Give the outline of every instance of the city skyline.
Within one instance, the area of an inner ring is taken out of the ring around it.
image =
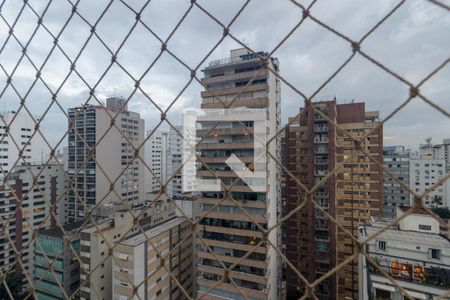
[[[376,54],[375,58],[383,62],[391,62],[393,71],[417,84],[431,69],[437,67],[445,58],[445,49],[449,47],[448,39],[442,38],[444,33],[441,29],[450,23],[450,17],[439,7],[427,5],[422,1],[410,1],[405,4],[387,24],[383,24],[366,42],[365,48]],[[351,53],[351,46],[306,19],[304,24],[272,55],[280,59],[280,74],[307,95],[311,95]],[[379,110],[382,120],[409,95],[408,87],[357,55],[338,76],[317,95],[316,100],[325,100],[335,96],[341,102],[366,102],[369,110]],[[294,27],[297,14],[301,13],[300,9],[287,1],[262,7],[252,3],[231,30],[239,39],[244,39],[250,48],[269,51]],[[445,138],[445,132],[450,130],[450,122],[420,99],[415,99],[394,118],[385,125],[385,145],[395,145],[395,141],[410,148],[418,147],[417,135],[421,141],[429,136],[428,132],[433,129],[436,141]],[[354,39],[360,37],[395,5],[391,2],[359,4],[355,1],[345,1],[339,6],[331,6],[318,2],[310,12],[323,18],[330,25],[340,24],[337,29]],[[191,67],[196,66],[222,34],[220,27],[199,10],[194,8],[195,18],[190,18],[183,23],[182,32],[172,38],[167,47]],[[190,78],[190,71],[165,52],[142,82],[143,89],[162,107],[167,107]],[[139,25],[117,58],[134,76],[140,76],[160,51],[160,43],[147,31]],[[135,17],[127,7],[115,4],[99,25],[99,36],[106,38],[114,52]],[[75,66],[88,82],[95,82],[110,61],[111,55],[97,40],[89,45]],[[169,34],[167,27],[161,25],[175,23],[187,6],[176,6],[174,0],[161,3],[153,3],[151,9],[144,10],[142,18],[164,38]],[[96,89],[96,94],[102,102],[109,96],[129,96],[134,82],[119,68],[114,66]],[[77,106],[85,102],[89,95],[89,90],[76,75],[71,75],[66,85],[60,90],[58,99],[65,108]],[[423,92],[445,109],[450,110],[445,98],[450,88],[444,79],[449,76],[449,69],[445,68],[422,88]],[[42,73],[44,79],[52,88],[56,88],[71,67],[60,52],[56,52]],[[86,39],[90,28],[76,16],[60,39],[61,47],[74,57],[79,47],[73,47],[73,40]],[[200,100],[199,94],[202,88],[195,80],[183,93],[180,100],[169,112],[168,118],[173,121],[180,118],[183,108],[198,107]],[[140,111],[147,124],[146,129],[153,129],[161,117],[148,99],[138,92],[129,103],[130,110]],[[51,95],[39,82],[28,96],[30,109],[38,114],[51,102]],[[293,116],[289,113],[304,103],[303,99],[282,82],[283,95],[282,114],[283,123]],[[59,109],[54,107],[49,110],[50,117],[44,118],[43,124],[54,144],[64,134],[56,130],[64,120]],[[35,72],[26,60],[19,68],[13,80],[18,86],[18,91],[24,93],[34,79]],[[225,23],[240,5],[238,1],[226,3],[203,4]],[[67,3],[52,3],[49,9],[48,20],[50,29],[57,32],[59,24],[68,16],[58,12],[67,10]],[[41,62],[45,51],[50,50],[41,45],[52,45],[51,38],[44,33],[39,32],[40,45],[33,41],[28,50],[31,57]],[[200,79],[200,71],[209,61],[226,57],[228,49],[240,47],[237,43],[227,37],[198,70],[197,75]],[[3,64],[7,73],[14,67],[13,63],[17,57],[17,44],[10,42],[10,46],[2,52]],[[91,21],[98,16],[104,4],[99,2],[88,6],[81,4],[77,10]],[[19,100],[9,87],[3,96],[3,110],[17,110]],[[26,36],[33,27],[34,21],[31,15],[29,19],[22,19],[24,26],[16,30],[19,37]],[[18,4],[5,3],[2,12],[12,18],[17,12]],[[123,8],[127,9],[122,19],[127,25],[120,29],[116,16]],[[271,8],[274,14],[287,16],[282,21],[279,17],[267,18],[267,13]],[[185,51],[194,44],[204,51]],[[141,37],[149,46],[141,48]],[[0,39],[6,38],[6,31],[1,31]],[[249,31],[249,24],[259,24]],[[207,22],[211,27],[206,29],[202,22]],[[351,17],[345,18],[351,6]],[[419,64],[425,58],[428,64]],[[270,36],[262,34],[270,30]],[[439,127],[434,123],[438,117]],[[356,21],[360,26],[351,26]],[[0,79],[6,76],[1,72]],[[196,33],[201,29],[202,35]]]
[[[447,299],[450,295],[450,84],[450,38],[450,5],[438,0],[359,1],[293,0],[264,1],[260,0],[157,0],[41,1],[3,1],[0,5],[0,213],[0,300],[35,298],[41,300],[176,300],[192,299],[221,300],[370,300]]]

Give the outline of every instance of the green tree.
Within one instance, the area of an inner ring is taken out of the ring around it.
[[[441,218],[446,219],[450,219],[450,212],[449,208],[445,207],[438,207],[436,208],[432,208],[432,211],[441,217]]]
[[[443,205],[442,196],[436,195],[434,195],[431,200],[432,204],[434,204],[435,209],[436,208],[442,205]]]
[[[5,282],[14,299],[21,299],[22,293],[22,289],[24,285],[24,279],[23,275],[19,274],[16,272],[11,272],[6,274],[6,278],[0,282],[0,299],[3,300],[10,299],[10,297],[5,286]]]

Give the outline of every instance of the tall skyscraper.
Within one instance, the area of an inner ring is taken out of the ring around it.
[[[1,170],[4,172],[9,172],[15,166],[19,166],[25,163],[42,163],[47,154],[48,148],[39,132],[34,133],[35,131],[35,124],[32,118],[26,113],[9,112],[4,114],[0,114],[0,160]],[[34,117],[36,121],[39,121],[39,117]]]
[[[145,192],[148,193],[160,192],[161,188],[161,184],[159,183],[165,184],[167,179],[168,153],[168,133],[161,131],[155,131],[152,135],[150,130],[148,131],[146,136],[151,135],[146,142],[145,151],[145,160],[147,167],[142,166],[145,168]],[[151,172],[146,167],[150,168]]]
[[[313,107],[320,111],[342,127],[355,138],[360,138],[379,123],[379,112],[366,112],[364,103],[338,104],[335,100],[314,103],[306,106],[300,119],[286,129],[286,145],[287,167],[307,188],[311,189],[339,164],[348,159],[343,167],[321,184],[313,192],[303,208],[287,220],[286,231],[287,257],[300,272],[311,282],[321,277],[355,252],[355,242],[326,217],[313,203],[322,208],[332,216],[347,230],[357,237],[357,226],[366,223],[371,217],[381,215],[383,207],[383,176],[381,168],[356,149],[352,140],[320,114],[315,112]],[[327,278],[316,287],[315,294],[321,299],[357,299],[358,293],[357,259],[333,275]],[[288,213],[304,202],[308,195],[291,177],[287,176],[286,195]],[[367,136],[365,148],[379,163],[383,163],[382,142],[382,126]],[[302,281],[294,273],[287,273],[287,294],[289,298],[296,299],[305,293]]]
[[[256,55],[244,49],[231,50],[231,57],[211,62],[203,71],[205,75],[201,82],[214,92],[202,91],[202,108],[225,108],[222,103],[229,104],[237,96],[232,108],[253,108],[266,109],[266,128],[253,128],[254,123],[251,117],[241,122],[231,121],[221,121],[219,127],[207,134],[214,122],[200,122],[201,128],[197,135],[206,139],[196,149],[208,168],[213,169],[222,183],[230,188],[231,195],[263,229],[271,228],[277,223],[281,210],[279,175],[279,169],[272,159],[267,158],[265,171],[249,179],[256,183],[262,180],[266,183],[261,192],[256,192],[251,188],[232,171],[226,161],[231,155],[235,155],[251,169],[256,156],[252,134],[258,129],[267,129],[267,140],[276,133],[280,120],[280,82],[274,74],[262,68],[261,61]],[[239,288],[250,299],[276,299],[280,297],[281,269],[280,259],[274,249],[264,242],[244,259],[239,260],[262,241],[263,234],[247,215],[236,205],[223,191],[203,191],[198,201],[202,204],[197,216],[203,217],[200,228],[203,239],[214,254],[198,239],[199,250],[198,254],[199,262],[197,269],[200,276],[197,281],[199,296],[208,291],[207,299],[247,299],[240,293]],[[275,247],[279,247],[281,238],[278,226],[267,237]],[[210,174],[205,165],[201,165],[197,175],[200,180],[217,178]],[[280,156],[278,142],[276,138],[269,146],[269,151],[276,157]],[[241,260],[224,279],[223,267],[220,262],[216,260],[215,255],[228,267]],[[276,58],[268,58],[269,67],[278,73],[279,63]],[[249,86],[241,93],[243,87],[256,75]],[[239,289],[229,282],[230,278],[238,285]],[[223,279],[224,283],[216,285],[217,281]],[[209,212],[218,202],[221,202],[216,208]],[[263,52],[259,52],[263,56],[269,55]],[[237,180],[233,187],[230,183]]]
[[[404,146],[392,146],[388,147],[384,147],[384,167],[386,168],[400,180],[404,182],[405,185],[409,185],[410,171],[410,153],[405,151]],[[410,199],[409,192],[405,189],[396,181],[386,174],[384,177],[384,216],[388,218],[392,218],[396,217],[397,207],[400,206],[410,206]]]
[[[144,139],[144,122],[137,113],[128,111],[126,106],[124,106],[125,100],[120,98],[108,98],[106,107],[102,106],[88,105],[69,109],[69,128],[68,141],[69,145],[68,164],[68,172],[73,184],[69,187],[68,200],[68,221],[84,219],[92,207],[100,202],[102,206],[125,202],[129,204],[144,201],[144,195],[145,189],[144,185],[145,177],[141,159],[135,158],[133,147],[139,147]],[[139,150],[140,157],[144,158],[145,146]],[[110,119],[119,113],[114,123]]]

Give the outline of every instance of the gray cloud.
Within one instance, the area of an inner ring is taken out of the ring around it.
[[[448,32],[450,28],[450,14],[426,1],[408,1],[363,43],[362,49],[401,76],[416,84],[434,68],[447,58],[450,47]],[[305,94],[310,95],[322,84],[351,53],[350,44],[308,19],[273,55],[280,59],[282,76]],[[317,100],[336,95],[338,101],[365,101],[368,109],[380,111],[382,117],[386,116],[408,96],[409,90],[407,86],[357,54],[341,73],[318,94]],[[245,42],[253,49],[269,51],[275,47],[301,18],[301,10],[289,1],[280,0],[274,1],[253,0],[231,27],[232,34]],[[385,144],[404,144],[414,148],[427,136],[433,136],[436,142],[449,135],[450,123],[448,119],[419,99],[415,99],[385,126]],[[391,1],[377,1],[363,2],[352,0],[335,2],[319,0],[310,11],[312,15],[353,39],[358,40],[396,4]],[[222,35],[223,29],[195,6],[168,43],[168,48],[191,68],[196,67]],[[189,81],[189,71],[165,52],[141,82],[142,89],[161,107],[167,107]],[[117,60],[134,77],[139,78],[160,52],[160,42],[139,23],[119,53]],[[189,6],[190,2],[152,0],[142,14],[142,20],[164,41]],[[135,21],[135,15],[122,3],[115,1],[96,28],[98,34],[114,53]],[[91,86],[97,82],[111,61],[111,54],[97,38],[93,37],[77,61],[76,69]],[[100,102],[110,95],[130,96],[135,82],[115,64],[95,89]],[[90,27],[79,17],[75,15],[57,42],[71,59],[75,58],[90,33]],[[421,91],[439,105],[450,111],[449,93],[450,67],[446,67],[422,87]],[[58,99],[65,110],[88,100],[88,88],[74,72],[58,93]],[[69,72],[70,65],[60,50],[56,49],[42,72],[43,78],[54,92]],[[55,36],[72,11],[67,1],[53,1],[44,18],[44,23]],[[181,123],[181,112],[186,107],[199,107],[201,86],[193,81],[170,112],[169,119],[175,123]],[[198,1],[203,6],[226,25],[241,7],[243,1],[215,1]],[[53,39],[40,27],[27,52],[36,66],[40,66],[53,45]],[[145,119],[148,128],[155,126],[160,118],[159,112],[139,90],[131,99],[129,108],[140,112]],[[63,133],[66,123],[59,108],[53,107],[43,122],[46,133],[54,144]],[[35,114],[42,114],[51,96],[42,83],[38,82],[27,97],[27,105]],[[22,96],[27,92],[35,77],[35,69],[25,58],[12,79]],[[303,106],[303,99],[284,84],[282,94],[282,113],[284,122]],[[26,7],[15,28],[15,34],[25,44],[36,26],[37,18]],[[100,16],[108,1],[81,1],[77,11],[91,24]],[[17,42],[10,40],[0,56],[0,63],[10,73],[21,55]],[[238,47],[236,42],[227,37],[205,62],[228,56],[230,49]],[[1,100],[2,109],[15,110],[20,101],[9,86]],[[2,12],[8,22],[14,22],[22,2],[5,2]],[[4,23],[0,20],[0,44],[4,43],[8,32]],[[39,14],[43,12],[46,2],[29,1]],[[138,11],[146,1],[125,1]],[[6,81],[6,76],[0,71],[1,89]]]

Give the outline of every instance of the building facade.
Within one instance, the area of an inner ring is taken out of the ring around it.
[[[410,188],[419,195],[428,190],[446,175],[445,171],[446,165],[445,159],[420,158],[410,159]],[[450,207],[450,190],[448,187],[448,183],[444,183],[433,188],[431,192],[424,197],[424,204],[428,207]],[[414,197],[412,194],[410,197],[411,204],[414,204]]]
[[[194,286],[193,262],[192,229],[188,221],[184,218],[174,218],[170,220],[124,240],[120,241],[114,249],[113,272],[113,300],[136,299],[188,299],[193,296]],[[179,285],[182,286],[187,295],[182,290]]]
[[[439,222],[424,210],[416,207],[412,213],[400,221],[398,225],[389,228],[365,244],[365,251],[378,265],[382,269],[389,274],[402,289],[409,295],[406,295],[376,268],[368,262],[365,256],[359,254],[359,278],[360,286],[358,299],[364,300],[373,299],[391,299],[398,300],[409,299],[408,296],[414,299],[437,299],[438,296],[446,294],[450,288],[450,241],[445,237],[440,235]],[[359,238],[362,242],[388,225],[386,219],[377,219],[359,228]],[[397,208],[400,217],[409,207]]]
[[[390,147],[384,147],[383,153],[384,167],[388,169],[391,173],[408,186],[410,178],[410,153],[406,152],[403,146],[392,146]],[[387,174],[384,175],[384,217],[389,218],[395,218],[398,205],[399,206],[410,206],[410,199],[409,192],[396,181]]]
[[[145,153],[145,161],[147,165],[145,168],[145,193],[156,193],[161,191],[161,183],[165,184],[167,179],[168,163],[168,132],[157,131],[153,132],[147,132],[147,136],[151,135],[146,142]],[[146,168],[148,167],[151,171],[151,172]]]
[[[80,254],[81,260],[85,267],[81,269],[81,281],[80,300],[92,300],[113,299],[113,288],[112,284],[113,280],[113,258],[110,251],[116,244],[124,240],[128,237],[137,235],[143,230],[154,227],[166,221],[175,217],[174,205],[166,202],[160,201],[161,202],[148,204],[133,210],[133,214],[128,210],[124,208],[116,210],[110,217],[97,221],[95,226],[90,226],[82,231],[80,237]],[[134,222],[134,216],[138,216],[138,227]]]
[[[2,220],[4,231],[0,240],[0,268],[4,270],[10,267],[16,259],[14,247],[22,253],[21,259],[26,271],[31,271],[33,266],[33,235],[35,231],[48,228],[52,225],[60,224],[64,224],[64,209],[66,192],[64,172],[58,165],[48,164],[47,166],[41,165],[35,165],[21,166],[17,167],[7,175],[8,184],[2,185],[0,192],[0,216]],[[20,273],[24,270],[19,269]]]
[[[281,194],[279,180],[279,168],[273,159],[267,158],[265,171],[257,171],[256,152],[253,141],[256,130],[266,129],[267,140],[277,132],[280,120],[280,83],[278,78],[262,66],[258,54],[266,57],[267,53],[260,52],[256,55],[243,49],[231,50],[229,58],[211,62],[203,71],[205,75],[201,82],[209,89],[202,92],[202,109],[223,109],[229,106],[237,111],[241,108],[257,108],[266,110],[266,128],[254,128],[252,116],[241,122],[229,121],[221,121],[219,127],[208,133],[214,121],[200,122],[201,128],[197,136],[206,138],[196,147],[203,162],[197,174],[200,180],[218,179],[228,188],[231,195],[263,229],[270,228],[276,224],[281,214]],[[199,247],[199,258],[197,283],[199,296],[208,292],[205,299],[278,299],[281,295],[281,263],[274,249],[266,243],[260,243],[263,235],[256,225],[223,191],[218,191],[203,189],[201,197],[197,200],[201,206],[196,218],[201,218],[201,232],[203,241],[197,240]],[[233,154],[251,170],[255,170],[253,177],[248,177],[253,183],[266,182],[257,192],[234,173],[225,161]],[[229,274],[240,289],[226,281],[216,286],[216,282],[224,277],[223,266],[214,258],[217,257],[228,267],[239,261]],[[277,226],[267,237],[276,248],[281,246],[281,235]],[[268,147],[270,152],[276,157],[280,157],[279,141],[277,137]],[[279,61],[275,58],[268,58],[268,64],[276,73],[279,69]],[[244,259],[240,260],[251,249],[255,251]],[[214,170],[215,176],[211,175],[207,168]],[[210,211],[218,202],[222,203]],[[240,292],[245,293],[246,298]]]
[[[319,184],[310,197],[291,177],[287,176],[286,189],[287,214],[301,205],[305,205],[286,221],[286,248],[287,257],[298,270],[311,282],[321,277],[355,252],[355,242],[341,230],[337,228],[324,213],[320,211],[319,207],[333,217],[348,231],[357,237],[357,226],[366,222],[373,216],[383,214],[383,180],[382,169],[363,154],[356,150],[352,140],[317,111],[327,116],[358,140],[370,131],[363,147],[376,159],[382,163],[383,159],[382,144],[382,127],[372,131],[379,123],[378,112],[366,112],[364,103],[338,104],[333,100],[312,103],[303,108],[301,117],[286,129],[286,142],[287,168],[308,190]],[[357,261],[352,261],[338,272],[322,281],[315,289],[315,293],[319,299],[342,299],[349,298],[356,299],[358,292]],[[303,282],[293,273],[288,272],[286,276],[287,292],[288,298],[297,299],[305,293]],[[334,173],[328,174],[345,161],[344,165]]]
[[[170,180],[167,187],[168,194],[172,197],[176,198],[180,197],[183,192],[182,174],[182,170],[179,169],[182,163],[183,149],[183,140],[179,133],[183,134],[183,126],[176,126],[176,130],[171,127],[169,130],[169,136],[168,159],[168,170],[167,175]]]
[[[33,281],[36,288],[35,293],[38,299],[44,299],[61,300],[70,298],[75,299],[79,299],[80,268],[80,264],[76,257],[79,256],[80,242],[78,230],[82,223],[76,222],[63,226],[64,232],[58,227],[54,227],[43,231],[38,231],[36,237],[34,251],[34,258]],[[69,246],[65,234],[71,237]]]
[[[4,114],[0,114],[0,164],[2,172],[6,173],[12,170],[15,166],[19,166],[23,164],[34,163],[43,163],[44,158],[48,150],[47,146],[39,132],[35,132],[35,122],[39,122],[39,117],[34,117],[35,121],[26,113],[9,112]]]
[[[72,183],[69,188],[68,201],[68,221],[72,221],[86,218],[86,214],[90,212],[91,208],[101,202],[101,206],[106,206],[123,202],[132,204],[144,200],[145,185],[145,175],[141,160],[135,157],[134,147],[138,147],[144,142],[144,122],[137,113],[128,111],[124,99],[108,97],[106,107],[90,105],[69,109],[68,158],[68,173]],[[140,156],[144,158],[145,146],[140,149]],[[117,115],[115,122],[111,120]],[[119,176],[120,180],[115,181]],[[112,126],[113,122],[117,126]]]

